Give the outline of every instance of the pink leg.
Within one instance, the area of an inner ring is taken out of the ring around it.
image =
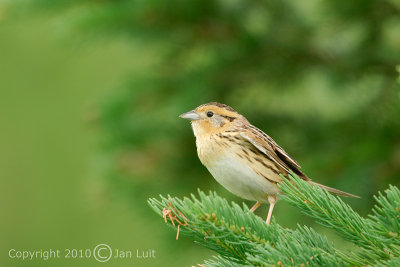
[[[261,202],[257,202],[251,207],[250,211],[253,212],[261,205]]]
[[[274,206],[276,202],[276,196],[270,196],[269,195],[268,200],[270,204],[267,218],[266,223],[268,225],[269,225],[271,220],[272,214],[272,212],[274,208]]]

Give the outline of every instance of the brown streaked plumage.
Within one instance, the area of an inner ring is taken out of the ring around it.
[[[269,202],[270,206],[266,223],[270,223],[273,209],[280,191],[277,185],[282,181],[281,174],[287,177],[291,171],[310,183],[317,185],[331,192],[339,195],[353,197],[357,196],[313,182],[303,173],[299,164],[269,136],[256,127],[250,124],[246,118],[229,106],[215,102],[211,102],[200,106],[193,110],[179,116],[190,120],[196,140],[197,152],[202,163],[219,183],[234,194],[245,199],[256,201],[256,204],[249,210],[254,211],[263,202]]]

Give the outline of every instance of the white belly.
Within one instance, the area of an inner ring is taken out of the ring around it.
[[[209,171],[218,182],[228,190],[234,194],[244,199],[265,202],[267,202],[268,195],[276,195],[279,193],[279,189],[274,182],[273,184],[265,178],[257,174],[246,164],[233,153],[226,152],[226,153],[210,164],[205,165]]]

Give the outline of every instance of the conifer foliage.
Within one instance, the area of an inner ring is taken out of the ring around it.
[[[332,229],[346,240],[355,244],[358,248],[353,251],[342,251],[334,246],[328,239],[307,226],[298,225],[296,229],[289,229],[281,227],[274,219],[271,225],[266,225],[263,219],[253,214],[246,205],[240,206],[235,203],[230,203],[213,192],[206,194],[199,190],[198,197],[193,195],[189,198],[180,199],[169,196],[149,199],[150,206],[173,228],[177,229],[177,233],[191,236],[195,242],[220,254],[211,260],[207,260],[201,265],[208,266],[363,266],[367,265],[376,266],[400,266],[400,190],[394,186],[390,186],[384,194],[380,193],[375,198],[376,204],[369,216],[365,218],[361,216],[340,198],[331,194],[324,190],[310,185],[292,173],[290,180],[285,180],[280,186],[283,192],[282,198],[324,226]]]

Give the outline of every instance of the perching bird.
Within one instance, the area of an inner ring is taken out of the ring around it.
[[[273,209],[280,191],[277,185],[283,180],[281,174],[287,177],[291,170],[303,179],[328,191],[342,196],[357,197],[351,194],[313,182],[300,169],[300,165],[291,157],[269,136],[259,129],[249,123],[247,119],[228,105],[212,102],[200,106],[193,110],[183,114],[179,117],[190,120],[196,140],[197,152],[200,160],[218,182],[228,190],[239,197],[256,202],[250,210],[255,211],[261,203],[268,201],[270,205],[266,223],[270,224]]]

